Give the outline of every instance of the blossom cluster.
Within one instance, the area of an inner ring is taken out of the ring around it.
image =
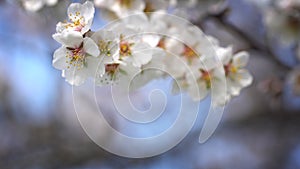
[[[77,3],[72,3],[68,9],[68,21],[58,23],[56,27],[56,32],[52,37],[63,46],[54,52],[53,61],[53,66],[62,71],[62,75],[70,85],[80,85],[84,83],[87,78],[92,77],[98,86],[122,84],[122,82],[131,82],[134,88],[138,88],[146,84],[153,79],[165,77],[170,74],[174,80],[173,92],[188,92],[194,100],[199,101],[209,94],[213,88],[217,91],[225,87],[226,93],[225,99],[220,103],[225,103],[230,97],[239,95],[241,89],[248,86],[252,83],[252,77],[245,67],[249,58],[249,54],[244,51],[234,54],[231,47],[221,47],[217,39],[206,35],[197,27],[184,20],[174,16],[168,15],[166,10],[159,8],[160,12],[148,13],[137,11],[111,23],[103,28],[96,31],[91,31],[91,26],[93,21],[95,10],[92,2],[88,1],[83,4]],[[116,14],[121,15],[124,10],[122,5],[128,7],[133,4],[135,9],[141,9],[145,10],[145,4],[150,5],[152,12],[159,9],[155,7],[163,7],[162,5],[158,5],[149,0],[143,1],[125,1],[109,0],[107,4]],[[138,8],[137,2],[143,2],[143,8]],[[98,5],[102,1],[97,1]],[[115,7],[116,4],[121,6]]]
[[[269,93],[276,93],[275,96],[282,95],[278,92],[283,92],[283,85],[275,85],[276,86],[281,86],[276,88],[275,92],[272,86],[275,84],[281,83],[291,87],[293,95],[299,96],[300,81],[299,80],[300,74],[299,65],[297,59],[300,60],[300,1],[298,0],[248,0],[252,3],[255,3],[262,11],[263,18],[266,28],[268,42],[267,46],[276,45],[277,41],[285,47],[291,48],[291,51],[293,59],[297,63],[289,63],[286,69],[289,71],[289,75],[281,78],[274,78],[268,79],[263,83],[268,92]],[[287,59],[291,56],[285,56],[279,53],[277,57]]]
[[[299,42],[300,36],[300,1],[298,0],[276,0],[270,1],[272,0],[257,1],[251,0],[251,2],[253,1],[262,9],[264,18],[264,21],[266,25],[269,36],[269,38],[273,38],[276,37],[280,39],[283,44],[288,45],[297,43],[299,47],[300,46],[300,41]],[[300,47],[297,49],[296,53],[299,59],[300,59]]]

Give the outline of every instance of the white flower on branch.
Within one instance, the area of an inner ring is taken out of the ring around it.
[[[233,55],[232,53],[232,49],[233,48],[230,47],[226,48],[219,48],[217,52],[223,63],[226,77],[227,87],[227,91],[230,97],[231,96],[236,96],[240,94],[241,89],[246,87],[250,85],[252,83],[253,79],[252,75],[245,68],[249,59],[249,55],[248,53],[243,51]]]
[[[89,1],[86,1],[84,4],[74,3],[71,4],[68,9],[68,13],[67,11],[69,21],[61,22],[58,23],[56,27],[56,31],[59,33],[61,33],[64,31],[77,31],[82,33],[83,34],[89,31],[91,27],[93,20],[95,11],[93,3]]]
[[[250,85],[253,79],[250,73],[244,68],[248,61],[249,55],[245,52],[240,52],[234,55],[232,51],[231,47],[225,48],[220,47],[218,41],[214,38],[206,35],[197,27],[179,18],[168,16],[165,12],[148,14],[143,13],[128,16],[108,25],[103,29],[94,32],[90,30],[95,11],[92,2],[85,2],[84,4],[74,3],[69,6],[68,10],[69,22],[61,22],[57,24],[57,32],[52,37],[63,46],[54,52],[53,61],[53,66],[62,71],[62,76],[72,85],[81,85],[89,77],[93,77],[96,85],[100,86],[109,85],[117,85],[128,87],[128,82],[132,82],[132,89],[136,89],[145,85],[152,80],[158,78],[165,77],[166,74],[170,74],[177,83],[172,89],[176,92],[179,88],[188,93],[194,101],[199,101],[205,97],[210,93],[218,98],[218,104],[224,104],[231,96],[235,96],[239,94],[241,89]],[[105,6],[111,10],[121,9],[118,12],[130,7],[139,10],[141,9],[133,6],[144,3],[157,3],[154,1],[142,1],[137,0],[119,1],[109,0],[96,2]],[[225,81],[227,82],[227,93],[222,90],[226,90]],[[112,7],[116,5],[120,7]]]
[[[67,82],[73,85],[79,85],[83,83],[87,77],[95,75],[94,74],[97,66],[98,60],[96,57],[98,57],[100,53],[98,48],[95,42],[91,39],[87,37],[83,38],[80,32],[64,32],[60,35],[56,35],[58,34],[53,35],[53,38],[63,45],[54,52],[53,59],[53,66],[58,69],[63,71],[63,77],[65,77]]]

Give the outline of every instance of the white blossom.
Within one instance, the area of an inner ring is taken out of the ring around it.
[[[248,53],[243,51],[233,55],[231,47],[227,47],[229,48],[219,48],[217,52],[219,56],[220,56],[224,65],[225,72],[227,85],[227,91],[230,97],[231,96],[236,96],[240,94],[241,89],[246,87],[250,85],[252,83],[253,79],[253,78],[249,72],[245,68],[249,59],[249,55]]]
[[[102,76],[105,72],[105,65],[108,64],[113,64],[114,62],[115,61],[113,56],[114,56],[117,54],[118,50],[118,39],[117,35],[113,32],[109,30],[100,30],[96,32],[95,32],[91,37],[97,45],[99,49],[100,53],[100,60],[98,67],[98,71],[97,69],[98,76]]]
[[[63,77],[65,77],[67,82],[73,85],[79,85],[83,83],[87,77],[92,76],[95,72],[97,66],[98,60],[97,58],[100,53],[98,48],[95,42],[91,39],[87,37],[83,38],[80,32],[64,32],[60,35],[56,35],[58,34],[53,35],[53,38],[63,45],[54,52],[53,59],[53,65],[56,69],[63,70]]]
[[[139,73],[135,76],[133,82],[132,80],[131,85],[132,89],[137,89],[144,86],[145,85],[149,82],[153,80],[153,79],[157,79],[163,77],[165,74],[166,66],[164,62],[164,59],[166,54],[162,49],[158,48],[154,48],[152,49],[153,53],[152,58],[150,62],[142,66]]]
[[[77,31],[82,33],[83,34],[89,31],[91,27],[93,20],[95,11],[93,3],[89,1],[87,1],[83,4],[77,3],[72,3],[69,7],[67,12],[69,21],[61,22],[58,23],[56,27],[56,31],[59,33],[61,33],[64,31]]]
[[[175,92],[182,88],[182,92],[187,92],[195,101],[199,101],[209,94],[217,98],[217,104],[224,104],[231,96],[235,96],[239,94],[241,89],[248,86],[252,83],[253,79],[250,73],[245,69],[249,56],[247,52],[240,52],[233,55],[231,47],[223,48],[219,46],[219,42],[215,38],[205,35],[198,27],[194,26],[180,18],[166,15],[166,10],[172,1],[132,0],[126,0],[122,1],[116,0],[94,0],[95,4],[116,14],[120,19],[95,32],[90,31],[95,11],[93,4],[88,1],[83,4],[73,3],[69,6],[68,11],[69,22],[61,22],[57,24],[57,31],[52,37],[63,46],[54,52],[53,61],[53,66],[62,71],[62,76],[66,78],[66,81],[73,85],[81,85],[89,77],[93,77],[96,85],[100,86],[109,85],[120,85],[117,87],[128,87],[132,81],[132,89],[136,89],[145,85],[152,80],[170,75],[174,78],[174,82],[173,91]],[[150,12],[160,10],[160,13],[144,13],[136,14],[136,12]]]
[[[118,26],[113,29],[113,31],[117,32],[118,40],[118,52],[113,56],[115,60],[119,60],[125,64],[131,64],[136,67],[140,68],[143,65],[147,64],[152,58],[152,49],[150,45],[144,42],[143,42],[141,37],[136,30],[130,29],[132,28],[125,27],[125,25],[116,25]]]

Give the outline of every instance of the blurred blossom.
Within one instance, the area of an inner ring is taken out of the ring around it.
[[[126,16],[131,13],[138,12],[142,12],[145,8],[145,4],[143,0],[121,0],[123,1],[117,0],[94,0],[95,6],[98,7],[103,8],[107,10],[107,12],[114,12],[118,17],[122,17]]]
[[[25,9],[31,12],[35,12],[40,10],[41,9],[45,6],[53,6],[57,4],[58,0],[21,0]]]
[[[272,3],[272,5],[267,5],[263,8],[264,10],[265,20],[269,33],[271,37],[279,37],[284,43],[288,44],[292,43],[297,42],[300,37],[300,19],[299,2],[296,0],[297,1],[289,0],[277,0]]]
[[[131,14],[142,12],[144,12],[149,15],[149,12],[162,11],[166,11],[170,6],[171,8],[172,4],[171,0],[159,0],[161,1],[153,0],[121,0],[123,1],[117,0],[94,0],[94,3],[96,7],[100,8],[100,14],[103,18],[104,19],[111,20],[127,16]]]
[[[197,21],[202,19],[208,12],[217,13],[222,7],[225,2],[224,0],[175,0],[175,11],[177,11],[173,14],[182,13],[182,12],[192,21],[198,22]]]
[[[258,89],[264,93],[270,99],[270,103],[269,101],[271,107],[276,109],[277,108],[282,105],[281,100],[281,98],[283,91],[284,88],[282,80],[277,77],[274,76],[266,79],[262,81],[258,84]]]
[[[282,81],[276,77],[272,77],[267,79],[266,80],[261,82],[258,86],[260,90],[266,93],[271,94],[271,95],[277,97],[275,96],[279,96],[282,91]]]

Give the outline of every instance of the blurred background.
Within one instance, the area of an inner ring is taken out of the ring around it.
[[[233,45],[234,51],[247,50],[251,55],[248,68],[254,77],[254,83],[226,106],[222,121],[213,136],[203,144],[198,144],[198,137],[210,104],[209,97],[200,103],[200,113],[193,129],[183,141],[171,150],[159,156],[141,159],[132,159],[120,157],[106,152],[90,140],[81,127],[77,119],[72,100],[72,86],[66,83],[61,76],[61,72],[52,67],[52,54],[59,44],[52,39],[56,23],[66,19],[66,10],[69,4],[76,1],[59,1],[55,6],[46,6],[35,13],[25,10],[20,1],[6,0],[0,0],[0,7],[0,156],[0,169],[111,169],[116,168],[145,169],[238,169],[300,169],[300,69],[299,65],[300,53],[299,45],[300,31],[300,0],[284,0],[280,1],[264,0],[256,0],[194,1],[197,5],[188,5],[187,1],[178,1],[178,8],[188,11],[189,19],[207,33],[219,39],[222,46]],[[150,107],[147,98],[149,89],[160,88],[166,92],[168,97],[168,107],[159,123],[134,129],[123,127],[124,120],[119,117],[115,119],[114,109],[110,107],[109,88],[104,87],[97,90],[97,97],[99,101],[105,104],[104,114],[111,123],[116,123],[124,133],[133,133],[137,135],[154,135],[171,125],[176,116],[172,107],[179,103],[178,97],[170,94],[170,80],[156,80],[135,93],[133,101],[138,105],[145,108]],[[99,12],[101,9],[97,9],[93,28],[98,29],[106,22],[100,18]],[[109,139],[109,133],[100,130]]]

